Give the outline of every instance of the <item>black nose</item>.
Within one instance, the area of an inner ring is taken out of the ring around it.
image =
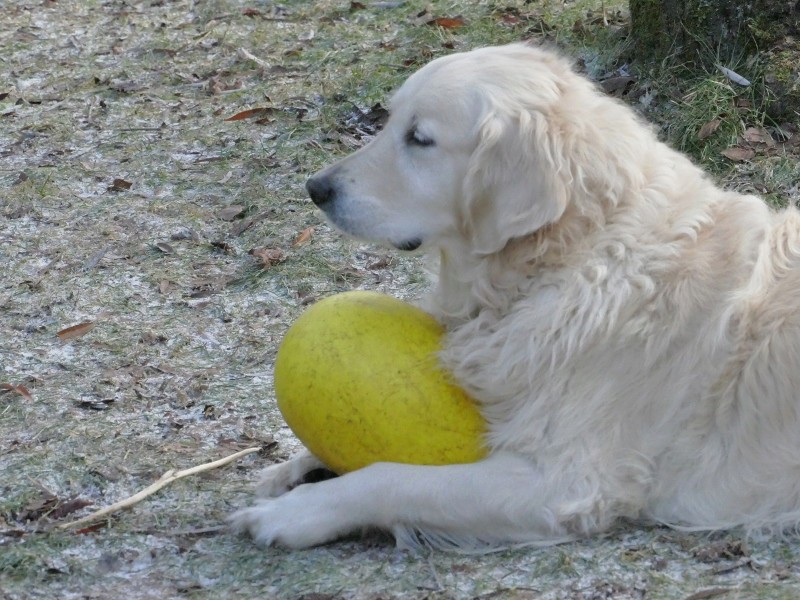
[[[308,179],[306,183],[306,189],[310,197],[315,204],[321,208],[334,200],[336,193],[330,177],[324,176],[316,176]]]

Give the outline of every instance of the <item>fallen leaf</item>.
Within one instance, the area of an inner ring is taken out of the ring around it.
[[[614,76],[606,79],[601,82],[601,85],[604,91],[608,94],[619,96],[623,94],[630,84],[635,83],[635,78],[630,76]]]
[[[91,399],[84,399],[75,401],[75,405],[79,408],[100,411],[106,410],[116,401],[111,398],[99,399],[93,398]]]
[[[743,540],[721,540],[719,541],[707,543],[692,549],[691,552],[694,558],[707,563],[746,557],[750,555],[750,551],[748,546]]]
[[[257,117],[263,117],[273,113],[274,109],[270,107],[260,107],[246,110],[237,113],[230,117],[224,119],[224,121],[237,121]]]
[[[745,148],[736,146],[725,149],[720,153],[733,161],[739,162],[749,160],[753,158],[756,152],[751,148]]]
[[[132,182],[130,182],[120,178],[115,178],[112,183],[108,188],[108,191],[113,191],[113,192],[129,190],[132,186]]]
[[[110,245],[106,245],[106,246],[96,253],[88,260],[83,264],[82,268],[84,271],[88,271],[94,269],[100,262],[111,247]]]
[[[252,17],[260,16],[262,15],[261,11],[255,8],[249,7],[247,7],[242,9],[241,13],[243,16]]]
[[[98,523],[84,528],[79,529],[74,532],[77,535],[83,535],[91,533],[108,526],[108,520],[103,520]]]
[[[218,214],[219,218],[225,221],[231,221],[240,214],[244,212],[245,207],[241,205],[231,205],[221,210]]]
[[[95,322],[91,321],[86,321],[70,327],[63,329],[56,334],[62,341],[66,341],[80,337],[86,334],[95,327]]]
[[[165,295],[166,294],[170,291],[171,287],[171,282],[167,280],[161,280],[159,283],[159,291],[160,293]]]
[[[384,255],[379,257],[374,261],[366,265],[366,269],[372,270],[383,269],[389,267],[392,263],[392,258],[388,255]]]
[[[735,83],[741,86],[746,87],[751,85],[751,82],[736,72],[721,65],[717,64],[717,68],[730,80]]]
[[[350,6],[350,10],[352,11],[365,9],[366,7],[363,3],[355,1],[351,1]]]
[[[698,139],[702,140],[707,138],[711,136],[719,127],[721,123],[721,119],[713,119],[703,125],[697,135]]]
[[[775,146],[775,141],[766,129],[757,127],[751,127],[746,129],[743,135],[743,139],[749,143],[764,144],[770,147]]]
[[[464,19],[460,17],[451,18],[443,17],[435,18],[427,22],[428,25],[436,26],[447,29],[454,29],[459,28],[465,25]]]
[[[48,516],[53,519],[60,519],[87,506],[92,505],[92,502],[88,500],[75,497],[58,503],[58,504]]]
[[[15,387],[15,391],[26,399],[29,400],[33,400],[32,395],[25,385],[21,385],[23,384],[19,384]]]
[[[0,384],[0,390],[15,392],[22,396],[29,401],[33,399],[31,394],[27,387],[21,384],[17,385],[7,383],[3,383],[5,384]]]
[[[262,268],[268,268],[285,260],[285,253],[279,249],[258,247],[251,249],[248,253],[262,261]]]
[[[39,494],[33,498],[15,515],[15,519],[23,523],[35,521],[39,519],[55,507],[59,499],[53,494],[45,490],[41,490]]]
[[[216,240],[209,243],[212,247],[226,253],[230,254],[234,254],[235,250],[231,245],[223,240]]]
[[[522,21],[518,16],[508,13],[501,15],[500,20],[503,23],[509,25],[516,25],[522,22]]]
[[[146,87],[142,82],[118,80],[112,80],[110,83],[109,88],[116,91],[123,93],[129,93],[142,90]]]
[[[306,243],[310,240],[313,235],[315,230],[313,226],[304,229],[297,237],[294,241],[292,245],[293,247],[297,247]]]
[[[174,248],[169,244],[165,242],[158,242],[154,245],[157,249],[166,254],[175,254],[176,252]]]
[[[238,236],[251,226],[256,223],[267,218],[274,213],[270,210],[268,210],[251,217],[243,219],[234,224],[231,230],[231,235]]]
[[[316,33],[314,29],[310,29],[310,30],[298,36],[298,40],[301,41],[310,41],[314,39]]]

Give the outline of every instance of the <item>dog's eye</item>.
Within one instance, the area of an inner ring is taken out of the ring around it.
[[[434,146],[434,141],[430,138],[425,136],[419,132],[416,128],[412,128],[407,132],[406,137],[406,142],[410,145],[418,146],[423,147]]]

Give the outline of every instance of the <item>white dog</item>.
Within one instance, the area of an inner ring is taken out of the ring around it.
[[[310,195],[335,225],[353,236],[405,250],[420,248],[439,254],[439,278],[426,307],[448,327],[442,361],[480,405],[488,424],[489,457],[478,463],[436,467],[380,463],[318,484],[296,485],[320,463],[308,453],[266,471],[259,491],[268,499],[231,517],[234,525],[262,543],[301,549],[371,526],[392,531],[400,543],[471,549],[522,543],[550,543],[601,532],[622,518],[700,529],[787,529],[800,523],[800,216],[794,208],[774,213],[758,198],[720,190],[684,156],[665,146],[626,106],[605,96],[554,53],[522,44],[482,49],[438,59],[411,76],[393,97],[388,125],[368,146],[313,176],[306,185]]]

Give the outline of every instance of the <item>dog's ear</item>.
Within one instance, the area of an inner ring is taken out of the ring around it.
[[[564,150],[556,132],[541,113],[525,110],[514,116],[491,111],[479,125],[479,143],[471,157],[464,193],[467,205],[464,214],[464,227],[476,253],[487,254],[500,250],[512,239],[529,234],[558,221],[567,206],[568,193],[565,181],[570,175],[570,166],[564,163]]]

